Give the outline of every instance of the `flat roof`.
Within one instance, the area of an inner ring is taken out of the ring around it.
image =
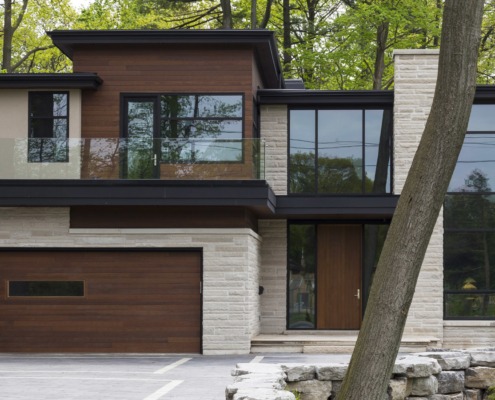
[[[96,90],[103,81],[97,74],[91,73],[35,73],[27,74],[9,73],[7,74],[0,74],[0,89],[80,89],[87,89]]]
[[[194,30],[169,29],[171,30],[58,30],[47,32],[56,46],[65,54],[72,59],[75,48],[82,45],[141,45],[148,44],[161,45],[165,44],[174,45],[191,45],[195,44],[206,45],[247,45],[253,47],[260,66],[260,72],[267,87],[274,88],[283,88],[284,84],[274,32],[267,30]]]

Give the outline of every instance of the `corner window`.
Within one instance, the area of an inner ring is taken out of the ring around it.
[[[391,192],[391,159],[392,113],[390,109],[341,109],[337,110],[293,109],[290,113],[290,141],[289,190],[291,194],[342,194],[371,193],[382,194]]]
[[[468,131],[444,202],[444,319],[495,319],[495,159],[492,154],[495,147],[495,105],[473,105]]]
[[[28,149],[28,162],[36,163],[39,162],[68,162],[68,108],[69,94],[66,92],[29,92],[29,126]]]

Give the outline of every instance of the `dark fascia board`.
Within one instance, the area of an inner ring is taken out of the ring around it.
[[[0,180],[0,206],[65,206],[88,205],[162,205],[191,206],[243,206],[264,214],[273,214],[275,210],[276,197],[266,181],[175,181],[151,180]]]
[[[258,102],[261,104],[283,104],[295,106],[345,106],[360,105],[382,107],[393,107],[394,93],[392,90],[382,91],[375,90],[363,91],[354,91],[356,90],[342,91],[312,90],[286,89],[279,90],[273,89],[258,90]]]
[[[159,44],[186,45],[190,44],[209,45],[249,45],[254,47],[260,67],[260,72],[267,87],[274,88],[283,88],[282,72],[275,39],[273,31],[264,30],[175,30],[59,30],[47,32],[56,46],[72,60],[74,49],[79,45],[132,45]]]
[[[395,210],[399,196],[395,195],[379,195],[347,196],[344,195],[340,196],[277,196],[277,201],[276,216],[287,218],[320,218],[324,216],[328,218],[349,217],[347,216],[360,217],[371,219],[391,219]]]
[[[476,104],[491,103],[491,104],[495,103],[495,85],[478,85],[476,88],[475,96],[474,100],[474,104]]]
[[[11,74],[0,74],[0,89],[84,89],[95,90],[101,85],[103,81],[97,74],[91,73],[59,73],[45,74],[41,73],[23,74],[9,73]]]

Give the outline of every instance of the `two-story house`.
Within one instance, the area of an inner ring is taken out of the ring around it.
[[[213,354],[244,353],[261,349],[305,351],[336,343],[339,336],[355,337],[359,329],[375,267],[398,198],[427,117],[436,80],[437,52],[399,50],[395,56],[395,91],[307,91],[299,80],[284,80],[272,31],[170,31],[56,31],[49,33],[54,43],[74,62],[72,74],[2,74],[0,82],[0,352],[183,352]],[[425,259],[403,340],[405,346],[472,346],[494,341],[495,277],[495,217],[489,179],[493,170],[490,149],[495,143],[495,89],[483,86],[478,91],[465,147]]]

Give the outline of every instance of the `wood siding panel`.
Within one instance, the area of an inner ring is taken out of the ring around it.
[[[2,327],[0,334],[0,351],[21,352],[185,352],[201,353],[201,296],[199,292],[201,277],[201,256],[199,252],[127,251],[79,251],[6,251],[0,252],[0,272],[3,283],[0,287],[0,319]],[[85,284],[85,297],[43,298],[7,297],[7,280],[83,280]]]
[[[249,228],[257,232],[258,227],[257,219],[252,212],[244,208],[238,207],[166,207],[154,206],[136,207],[118,206],[114,207],[96,206],[90,207],[71,207],[70,214],[70,228],[77,228],[194,228]]]
[[[245,137],[251,137],[252,130],[253,64],[253,49],[248,46],[221,46],[173,46],[169,45],[151,46],[94,46],[88,47],[82,46],[74,51],[74,72],[96,72],[103,80],[103,84],[97,92],[84,92],[82,102],[82,136],[90,138],[105,137],[120,137],[120,95],[127,92],[140,93],[245,93]]]

